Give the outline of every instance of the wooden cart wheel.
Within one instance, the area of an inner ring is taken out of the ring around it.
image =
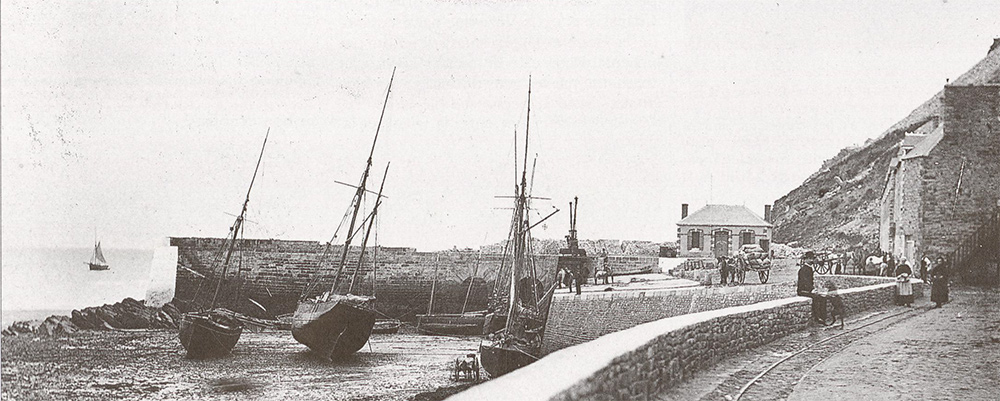
[[[765,284],[767,281],[769,277],[769,270],[760,270],[762,271],[758,271],[759,279],[761,284]]]

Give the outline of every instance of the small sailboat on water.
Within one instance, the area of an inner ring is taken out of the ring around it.
[[[367,343],[375,325],[377,313],[374,308],[374,283],[371,295],[359,295],[354,293],[359,271],[363,268],[368,240],[373,231],[379,207],[383,198],[382,191],[388,169],[388,165],[370,213],[360,223],[360,227],[356,228],[359,213],[364,206],[366,197],[371,192],[367,187],[375,147],[394,77],[395,68],[388,87],[384,104],[367,163],[350,206],[344,216],[344,222],[350,216],[348,230],[336,271],[333,283],[329,290],[316,297],[309,297],[309,288],[304,292],[292,319],[292,334],[295,339],[326,359],[338,359],[355,353]],[[352,240],[363,231],[363,237],[359,256],[350,280],[342,280],[343,271],[347,263]],[[332,239],[320,259],[321,265],[331,250]]]
[[[256,167],[241,212],[230,229],[229,234],[216,255],[212,271],[217,271],[221,261],[221,272],[208,304],[195,300],[196,311],[183,314],[179,326],[179,338],[189,358],[199,359],[225,355],[229,354],[241,336],[244,326],[240,316],[231,310],[223,308],[216,308],[221,290],[230,266],[234,252],[241,241],[243,226],[250,195],[259,168],[267,138],[266,134]]]
[[[109,265],[105,258],[101,249],[101,244],[98,240],[95,244],[94,252],[92,257],[88,264],[90,270],[97,271],[109,270]]]
[[[504,299],[499,296],[506,290],[506,302],[498,304],[502,307],[494,310],[488,320],[503,322],[503,327],[482,341],[480,347],[480,358],[483,368],[493,377],[498,377],[536,361],[541,356],[541,347],[551,299],[555,286],[555,270],[540,273],[533,258],[531,229],[557,213],[558,209],[536,222],[529,221],[530,203],[532,199],[526,176],[528,133],[526,128],[525,139],[525,158],[519,184],[515,187],[513,215],[508,240],[504,250],[504,258],[498,276],[495,300]],[[530,122],[530,81],[529,77],[528,104],[528,122]]]

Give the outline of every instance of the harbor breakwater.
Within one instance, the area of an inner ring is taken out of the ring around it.
[[[346,289],[353,280],[356,293],[365,295],[375,293],[377,309],[387,317],[410,320],[417,314],[427,313],[433,288],[434,294],[433,312],[438,313],[485,310],[503,258],[502,253],[480,253],[474,250],[457,250],[426,252],[404,247],[369,247],[359,268],[360,248],[351,246],[338,289]],[[336,264],[344,250],[342,245],[328,246],[314,241],[270,240],[249,239],[241,242],[241,251],[227,275],[222,296],[230,307],[248,315],[265,318],[293,312],[302,293],[312,297],[333,286]],[[217,238],[171,237],[168,244],[176,251],[174,296],[180,300],[192,300],[212,286],[218,274],[212,267],[224,240]],[[657,271],[658,260],[657,256],[610,255],[588,257],[586,263],[591,273],[601,266],[608,266],[617,274]],[[547,282],[554,279],[561,255],[537,255],[535,259],[537,274]]]

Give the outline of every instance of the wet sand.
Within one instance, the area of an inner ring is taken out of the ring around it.
[[[187,359],[175,331],[111,332],[84,331],[69,337],[51,339],[33,336],[3,337],[2,342],[2,395],[3,400],[38,399],[82,399],[86,400],[145,399],[195,399],[232,400],[241,399],[406,400],[419,393],[457,384],[451,380],[451,366],[456,357],[477,351],[479,337],[447,337],[425,336],[413,333],[373,335],[370,344],[349,359],[332,362],[321,360],[285,332],[244,333],[230,357],[203,361]]]

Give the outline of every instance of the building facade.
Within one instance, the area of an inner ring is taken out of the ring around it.
[[[688,204],[682,204],[681,220],[677,222],[678,256],[685,257],[713,257],[734,255],[742,245],[751,244],[760,245],[765,251],[769,251],[773,225],[767,221],[770,217],[770,204],[764,207],[765,218],[760,217],[744,206],[738,205],[707,205],[688,216]]]
[[[903,139],[886,175],[886,185],[881,200],[879,236],[881,250],[912,260],[927,255],[933,258],[954,251],[958,243],[973,233],[1000,205],[1000,81],[979,85],[949,85],[944,88],[943,112],[938,116],[922,123]]]

